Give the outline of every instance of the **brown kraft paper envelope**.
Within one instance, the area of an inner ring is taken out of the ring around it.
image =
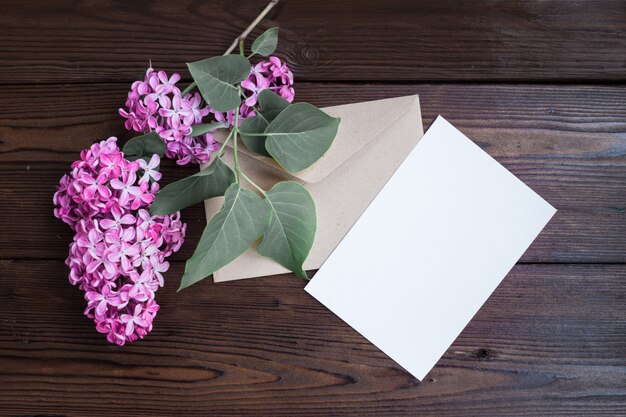
[[[273,159],[256,155],[239,145],[239,163],[242,170],[262,188],[269,189],[278,181],[291,180],[303,184],[311,194],[317,207],[317,232],[313,246],[304,266],[304,270],[318,269],[344,237],[423,135],[423,129],[418,95],[401,97],[322,108],[330,116],[342,118],[337,135],[331,147],[323,157],[312,166],[297,174],[286,173]],[[214,274],[214,281],[219,282],[287,273],[287,269],[271,259],[259,255],[253,246],[238,258]],[[207,220],[220,210],[223,204],[223,197],[205,201]],[[228,147],[222,160],[229,166],[233,166],[232,149]],[[215,137],[221,142],[224,138],[223,132],[218,132]],[[242,178],[243,187],[255,189]]]

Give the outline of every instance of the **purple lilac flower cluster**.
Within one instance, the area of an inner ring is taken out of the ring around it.
[[[209,108],[201,106],[202,101],[199,93],[183,95],[176,84],[180,79],[180,75],[175,73],[169,78],[164,71],[155,72],[152,68],[148,68],[144,80],[135,81],[132,85],[126,101],[127,109],[119,108],[119,114],[126,119],[125,127],[129,130],[145,133],[155,130],[166,144],[166,157],[175,158],[178,165],[184,165],[191,162],[196,163],[205,163],[209,161],[212,153],[219,146],[210,133],[191,138],[191,126],[202,122],[203,117],[209,115]]]
[[[245,98],[239,110],[240,116],[243,119],[256,115],[254,108],[257,105],[259,92],[266,89],[271,90],[289,102],[293,102],[295,96],[295,92],[293,86],[294,82],[294,78],[286,63],[281,62],[279,58],[272,56],[269,60],[260,62],[251,68],[250,76],[246,80],[242,81],[241,86],[244,91]],[[234,111],[223,113],[211,111],[217,121],[228,123],[231,127],[234,122]]]
[[[175,72],[169,79],[164,71],[155,72],[152,68],[148,68],[144,80],[135,81],[132,85],[126,103],[126,109],[120,107],[119,114],[126,119],[125,126],[129,130],[145,133],[155,130],[166,144],[166,156],[176,159],[177,164],[182,165],[190,163],[205,163],[209,161],[212,153],[217,150],[218,146],[211,132],[194,138],[190,136],[193,125],[213,121],[228,123],[231,127],[234,122],[234,111],[223,113],[215,111],[208,106],[202,106],[203,101],[199,92],[183,94],[176,85],[181,76]],[[265,89],[270,89],[291,103],[295,97],[293,75],[286,64],[276,57],[270,57],[268,61],[262,61],[251,68],[250,76],[241,83],[245,98],[240,108],[241,119],[256,115],[254,107],[257,103],[258,93]]]
[[[168,270],[169,264],[165,259],[180,248],[184,240],[186,225],[182,223],[178,212],[168,216],[151,216],[147,210],[154,199],[159,187],[157,182],[162,175],[156,170],[159,163],[159,155],[154,155],[150,161],[139,160],[131,162],[125,159],[113,136],[82,151],[80,159],[72,163],[72,172],[62,178],[53,199],[55,206],[54,214],[70,226],[75,234],[66,263],[70,268],[69,281],[84,291],[87,302],[86,315],[93,319],[99,332],[106,334],[109,342],[120,345],[143,338],[152,328],[152,323],[159,307],[155,300],[155,293],[164,283],[162,273]]]

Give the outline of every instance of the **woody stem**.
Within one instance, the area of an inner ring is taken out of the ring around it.
[[[256,18],[233,42],[223,55],[228,55],[237,47],[239,43],[243,41],[249,34],[260,22],[279,1],[280,0],[271,0],[270,2]],[[183,96],[194,89],[197,83],[193,82],[183,90],[182,94]]]

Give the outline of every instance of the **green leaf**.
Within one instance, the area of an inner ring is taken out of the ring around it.
[[[251,68],[250,62],[244,56],[236,55],[226,55],[211,58],[187,64],[193,78],[206,102],[214,109],[221,112],[225,112],[233,109],[239,106],[241,102],[240,98],[235,86],[249,76]]]
[[[264,116],[268,123],[274,120],[281,112],[287,108],[290,104],[289,102],[272,91],[268,89],[265,89],[259,92],[258,99],[261,114]]]
[[[278,40],[278,27],[274,27],[267,30],[262,34],[258,37],[254,41],[251,48],[254,54],[258,54],[264,56],[268,56],[272,54],[275,50],[277,46]]]
[[[161,158],[164,156],[166,147],[163,141],[156,132],[149,132],[149,133],[130,139],[123,147],[122,151],[124,154],[125,159],[132,161],[142,158],[149,160],[153,154],[158,154]]]
[[[193,175],[170,184],[159,191],[151,207],[150,211],[151,215],[156,215],[161,216],[170,214],[210,198],[223,195],[231,184],[235,182],[235,176],[231,169],[227,166],[217,157],[210,165],[201,171]]]
[[[192,126],[192,130],[189,136],[194,137],[202,135],[213,131],[222,128],[228,128],[230,124],[218,122],[211,122],[213,123],[199,124]]]
[[[267,127],[282,111],[290,105],[290,103],[269,89],[265,89],[259,93],[258,100],[260,108],[259,115],[242,120],[240,124],[240,131],[242,140],[248,149],[259,154],[266,156],[271,157],[265,147],[267,137],[262,135]],[[246,135],[246,132],[254,134],[254,136]]]
[[[263,234],[269,223],[270,215],[267,201],[263,200],[255,193],[241,188],[235,183],[228,188],[225,195],[224,206],[214,217],[209,220],[198,245],[193,255],[187,262],[179,290],[188,287],[212,274],[235,259],[243,253]]]
[[[262,134],[269,123],[260,115],[255,116],[246,118],[241,121],[239,127],[242,141],[248,149],[258,154],[266,156],[271,156],[267,151],[265,147],[266,136],[254,136],[246,135],[246,133]]]
[[[318,160],[330,147],[336,135],[340,119],[331,117],[317,108],[307,103],[298,103],[291,105],[281,112],[269,125],[266,129],[267,139],[265,146],[270,155],[288,172],[296,173],[308,167]]]
[[[303,269],[303,264],[307,257],[313,244],[316,230],[316,210],[314,202],[308,191],[301,185],[290,180],[278,183],[265,194],[270,205],[271,213],[270,224],[257,248],[257,253],[270,258],[292,271],[300,278],[309,279]]]

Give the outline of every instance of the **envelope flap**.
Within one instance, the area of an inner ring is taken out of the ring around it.
[[[321,159],[305,170],[291,175],[296,178],[309,183],[319,182],[362,149],[382,133],[391,125],[410,112],[419,115],[419,100],[417,95],[416,95],[328,107],[322,109],[331,116],[341,118],[341,122],[335,139],[331,147]],[[256,159],[263,163],[283,170],[273,159],[257,155],[242,146],[240,152]]]

